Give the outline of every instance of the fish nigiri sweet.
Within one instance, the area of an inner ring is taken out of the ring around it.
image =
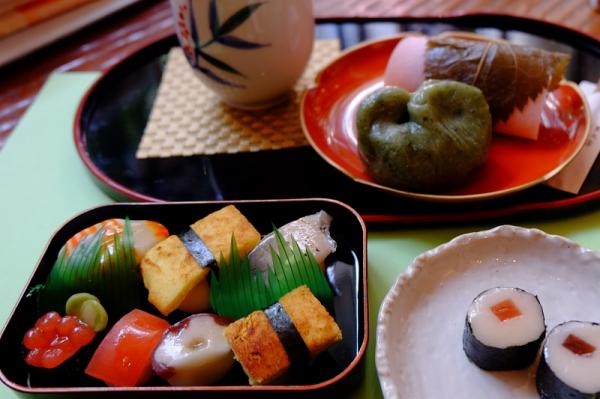
[[[162,339],[154,351],[152,365],[155,372],[172,385],[179,386],[210,385],[215,383],[230,371],[234,363],[233,353],[223,333],[230,321],[210,313],[201,313],[189,316],[168,328],[163,335]]]
[[[297,242],[299,247],[302,252],[311,251],[315,258],[323,268],[327,256],[336,251],[336,243],[331,236],[329,231],[332,219],[330,215],[322,210],[314,214],[305,216],[286,224],[278,229],[287,243],[291,244],[293,240]],[[270,233],[263,238],[253,250],[249,253],[249,260],[252,267],[266,273],[268,269],[272,264],[271,250],[277,250],[277,245],[276,238],[274,233]]]
[[[120,315],[138,305],[140,301],[139,295],[142,288],[137,265],[150,247],[165,239],[169,234],[167,228],[159,223],[147,220],[107,219],[84,229],[73,236],[62,247],[45,283],[37,287],[45,306],[63,308],[71,295],[79,293],[89,293],[98,298],[103,304],[115,310],[115,314]]]
[[[149,249],[157,243],[163,240],[169,236],[168,229],[161,224],[153,221],[145,220],[131,220],[130,222],[134,251],[137,264]],[[68,256],[83,240],[101,230],[103,230],[102,244],[111,248],[114,244],[114,236],[123,234],[124,227],[125,223],[124,219],[113,218],[102,221],[82,230],[69,239],[65,245],[65,249]]]
[[[461,33],[453,33],[432,37],[417,35],[407,36],[401,40],[392,53],[385,72],[384,81],[386,85],[397,86],[409,91],[415,91],[426,79],[447,79],[460,81],[477,87],[482,90],[489,104],[494,123],[494,131],[529,139],[537,139],[542,115],[542,110],[548,93],[557,88],[564,75],[569,62],[569,55],[530,47],[513,45],[506,41],[473,34]]]

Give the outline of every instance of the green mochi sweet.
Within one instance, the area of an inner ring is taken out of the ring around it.
[[[412,94],[398,87],[384,87],[369,95],[361,104],[357,113],[358,148],[369,174],[378,182],[402,190],[425,193],[440,192],[464,183],[472,173],[485,163],[490,145],[492,130],[492,121],[488,105],[482,92],[476,87],[455,81],[443,80],[427,80]]]

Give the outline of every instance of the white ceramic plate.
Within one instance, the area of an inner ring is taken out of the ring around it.
[[[498,286],[520,287],[537,295],[543,307],[548,330],[564,320],[600,321],[600,254],[583,248],[565,238],[549,235],[539,230],[507,226],[501,226],[492,230],[463,235],[417,257],[386,295],[379,312],[377,331],[376,364],[383,393],[386,398],[440,398],[533,399],[538,397],[535,386],[535,365],[526,370],[506,372],[485,372],[469,362],[462,349],[462,336],[467,309],[471,301],[485,289]]]

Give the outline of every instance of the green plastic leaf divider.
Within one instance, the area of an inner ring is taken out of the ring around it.
[[[66,302],[66,298],[72,294],[70,291],[79,279],[78,276],[82,271],[89,272],[90,266],[94,260],[99,257],[103,229],[99,229],[97,232],[90,236],[83,238],[70,254],[67,255],[66,246],[62,246],[57,259],[51,270],[43,291],[44,297],[41,302],[54,307],[61,309],[64,303],[60,303],[63,298]]]
[[[307,285],[318,299],[328,307],[333,298],[333,293],[316,259],[310,251],[302,252],[297,242],[293,238],[291,245],[287,243],[279,231],[274,228],[278,251],[271,247],[271,254],[273,266],[267,272],[267,284],[261,271],[252,271],[248,256],[241,259],[234,236],[232,236],[230,261],[226,262],[222,255],[220,261],[219,278],[212,272],[211,277],[210,301],[213,308],[219,315],[237,319],[245,316],[256,310],[264,309],[274,303],[285,294],[302,285]]]
[[[140,305],[140,288],[141,280],[137,270],[130,219],[126,218],[124,223],[123,234],[114,234],[113,251],[109,251],[103,241],[105,229],[101,227],[93,234],[83,238],[75,247],[70,254],[67,254],[66,245],[62,247],[43,288],[38,289],[41,296],[40,303],[44,308],[57,310],[63,309],[68,297],[79,292],[88,292],[97,296],[105,305],[110,312],[119,315]]]

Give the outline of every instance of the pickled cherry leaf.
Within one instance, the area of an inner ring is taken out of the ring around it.
[[[535,48],[515,45],[505,41],[494,39],[470,40],[454,38],[432,37],[428,41],[425,59],[425,79],[444,79],[457,80],[477,87],[482,90],[489,105],[494,122],[505,121],[515,109],[522,110],[529,100],[534,100],[544,89],[551,91],[556,88],[564,75],[570,59],[569,55]]]

